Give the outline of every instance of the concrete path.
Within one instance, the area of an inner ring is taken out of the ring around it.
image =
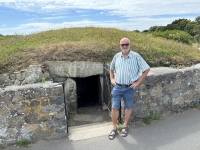
[[[103,136],[107,135],[110,131],[112,128],[112,124],[111,122],[108,122],[104,123],[99,123],[87,125],[79,126],[70,127],[68,128],[69,134],[69,140],[74,141],[80,140],[84,140],[96,137]]]
[[[72,140],[64,139],[52,141],[41,141],[31,145],[29,148],[18,148],[13,146],[6,149],[7,150],[19,150],[17,149],[24,150],[200,150],[200,110],[191,109],[181,113],[169,116],[167,119],[158,121],[150,125],[142,125],[134,128],[130,128],[128,136],[124,138],[119,135],[113,140],[108,140],[108,133],[105,133],[105,135],[100,134],[97,132],[102,132],[105,130],[98,130],[98,128],[93,128],[95,129],[90,131],[91,135],[95,135],[98,137],[91,136],[87,135],[87,138],[83,139],[76,139]]]

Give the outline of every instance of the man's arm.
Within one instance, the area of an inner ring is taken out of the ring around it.
[[[114,78],[114,70],[110,70],[110,80],[113,85],[116,85],[116,82]]]
[[[150,70],[150,68],[148,69],[143,72],[142,73],[142,74],[137,81],[133,82],[131,86],[129,87],[134,88],[136,88],[145,78],[149,72]]]

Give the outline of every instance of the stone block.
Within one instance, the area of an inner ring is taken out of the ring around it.
[[[173,98],[173,102],[172,105],[180,105],[184,104],[184,98],[180,96],[181,97]]]
[[[45,138],[48,140],[54,140],[61,139],[69,136],[68,135],[66,132],[62,132],[64,133],[56,133],[55,135]]]
[[[41,108],[41,112],[43,113],[47,113],[60,112],[64,110],[64,106],[62,105],[58,105],[54,106],[50,106]]]
[[[24,80],[26,76],[26,72],[24,71],[22,71],[16,74],[16,79],[20,80],[18,81],[23,81]]]
[[[50,103],[53,104],[59,105],[64,103],[64,95],[63,94],[52,98],[50,98]]]
[[[81,61],[77,62],[61,61],[50,61],[45,64],[48,68],[52,77],[86,77],[96,75],[103,74],[103,64],[99,62],[91,62]]]

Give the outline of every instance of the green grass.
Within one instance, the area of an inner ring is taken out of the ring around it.
[[[17,141],[16,144],[17,146],[22,147],[28,147],[30,143],[28,140],[24,139],[23,140]]]
[[[2,37],[0,39],[0,73],[7,72],[12,72],[27,68],[31,64],[41,64],[46,61],[86,61],[109,62],[111,61],[114,54],[120,51],[119,42],[122,37],[128,37],[131,41],[131,49],[137,52],[143,56],[145,60],[149,63],[151,67],[162,66],[168,66],[172,64],[179,65],[177,64],[182,64],[186,66],[190,66],[191,64],[195,64],[200,62],[200,51],[192,45],[183,44],[175,41],[157,37],[152,36],[151,34],[132,31],[128,31],[120,30],[112,28],[104,28],[86,27],[84,28],[66,28],[55,30],[51,30],[43,32],[30,34],[31,35],[17,35]]]
[[[152,121],[150,117],[145,117],[143,120],[144,123],[148,125],[151,124]]]
[[[198,105],[197,104],[194,104],[190,105],[190,108],[198,108]]]
[[[118,124],[117,127],[117,131],[121,132],[122,130],[122,124]]]
[[[148,125],[152,123],[152,121],[156,120],[160,120],[161,118],[159,114],[156,114],[152,111],[150,111],[150,115],[144,118],[143,121],[144,123]]]
[[[160,115],[158,114],[156,114],[152,111],[150,111],[150,118],[153,120],[160,120]]]
[[[3,150],[5,147],[4,146],[0,144],[0,150]]]
[[[199,99],[196,103],[190,104],[190,108],[199,109],[200,109],[200,101]]]

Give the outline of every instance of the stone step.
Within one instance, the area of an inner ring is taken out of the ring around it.
[[[74,121],[85,121],[93,123],[103,121],[103,117],[100,115],[96,115],[82,114],[76,114],[74,117]]]
[[[74,141],[87,139],[100,136],[108,135],[110,132],[112,128],[112,122],[103,122],[101,123],[95,123],[86,125],[74,126],[68,128],[69,136],[69,140],[70,140]]]
[[[103,111],[96,106],[97,107],[90,107],[84,108],[80,108],[77,114],[69,114],[68,123],[69,126],[78,126],[88,124],[104,122],[110,122],[111,120],[110,114],[108,110]]]

